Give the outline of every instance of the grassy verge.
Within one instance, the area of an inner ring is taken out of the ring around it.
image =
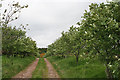
[[[47,70],[48,72],[46,65],[46,64],[43,58],[40,58],[37,66],[34,72],[33,73],[32,78],[47,78]]]
[[[0,56],[0,80],[2,79],[2,56]]]
[[[87,60],[88,59],[82,58],[79,59],[79,63],[77,65],[75,62],[75,57],[71,56],[64,59],[61,58],[56,56],[51,56],[53,57],[48,57],[48,60],[52,63],[54,67],[57,71],[61,78],[106,78],[105,70],[105,66],[101,63],[100,63],[98,59],[93,59],[95,60],[91,59]]]
[[[2,78],[10,78],[14,76],[18,73],[23,70],[31,63],[35,60],[35,57],[29,56],[24,58],[16,57],[11,57],[9,58],[5,56],[2,56]]]

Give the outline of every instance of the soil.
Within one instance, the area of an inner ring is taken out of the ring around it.
[[[46,65],[48,69],[48,78],[60,78],[55,69],[53,68],[52,64],[46,58],[44,58],[45,61],[46,62]],[[57,80],[58,80],[58,79]],[[60,80],[60,79],[59,80]]]
[[[39,59],[40,58],[36,58],[36,60],[32,63],[24,70],[17,74],[16,76],[12,77],[13,78],[32,78],[32,73],[35,69],[38,63]]]
[[[30,64],[27,68],[16,75],[17,76],[12,77],[12,79],[19,79],[20,78],[26,79],[30,80],[28,79],[32,78],[32,73],[35,69],[38,63],[39,59],[38,57],[34,62]],[[49,80],[53,80],[51,79],[55,78],[55,80],[60,80],[60,78],[56,71],[53,67],[51,63],[45,58],[44,59],[45,63],[46,61],[46,65],[48,69],[47,77]]]

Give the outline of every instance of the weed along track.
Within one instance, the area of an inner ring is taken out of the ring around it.
[[[44,59],[46,63],[46,65],[48,69],[48,78],[60,78],[56,71],[55,70],[50,62],[45,58]]]
[[[35,69],[38,63],[39,59],[38,57],[34,62],[30,64],[27,68],[19,73],[15,76],[12,78],[31,78],[32,77],[32,73]]]

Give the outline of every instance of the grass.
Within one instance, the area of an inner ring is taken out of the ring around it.
[[[80,59],[79,57],[79,62],[80,63],[76,64],[75,59],[75,57],[71,56],[63,59],[59,57],[55,56],[51,56],[53,57],[48,57],[48,60],[52,63],[54,67],[57,71],[61,78],[106,78],[105,70],[105,66],[101,63],[100,62],[97,58],[93,59],[86,59],[81,57]]]
[[[2,78],[10,78],[14,76],[18,73],[23,70],[31,63],[35,60],[35,57],[31,56],[25,57],[26,58],[15,57],[11,57],[9,58],[5,56],[2,56]]]
[[[0,56],[0,80],[1,80],[2,76],[2,56]]]
[[[40,58],[37,66],[34,72],[33,73],[32,78],[47,78],[47,70],[48,72],[46,65],[46,64],[43,58]]]

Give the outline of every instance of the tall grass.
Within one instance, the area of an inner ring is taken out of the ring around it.
[[[44,60],[44,58],[40,58],[37,66],[34,72],[33,73],[32,78],[42,78],[40,79],[45,78],[47,78],[48,75],[47,74],[48,70],[47,69],[46,64]]]
[[[10,78],[14,76],[18,73],[23,70],[31,63],[35,60],[35,57],[33,56],[29,56],[24,58],[16,57],[9,57],[9,58],[6,56],[2,56],[2,78]]]
[[[0,54],[0,80],[1,80],[2,76],[2,56]]]
[[[75,57],[73,56],[68,57],[63,59],[59,57],[55,56],[51,56],[53,57],[48,57],[48,59],[53,65],[57,71],[61,78],[106,78],[105,70],[105,66],[101,63],[100,62],[97,58],[93,59],[89,59],[89,60],[84,58],[80,58],[79,61],[78,65],[75,61]]]

